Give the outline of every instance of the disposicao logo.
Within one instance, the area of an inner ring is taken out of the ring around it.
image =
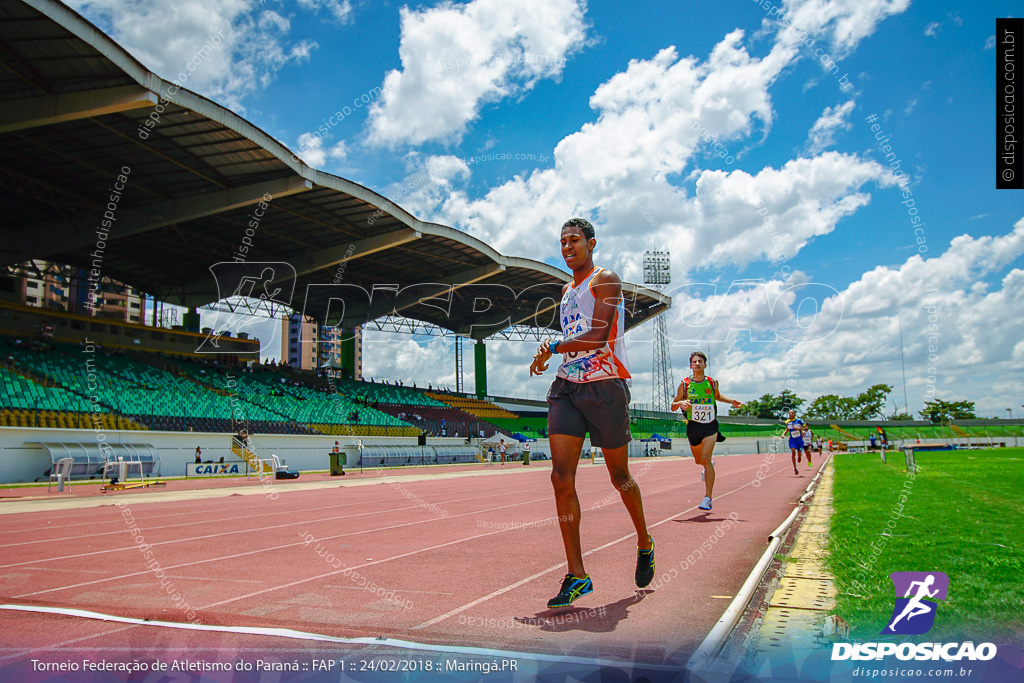
[[[946,600],[949,583],[948,576],[941,572],[895,572],[889,575],[894,584],[896,598],[891,620],[887,627],[882,631],[882,635],[921,635],[930,630],[934,624],[938,604],[932,600]]]
[[[946,600],[950,579],[943,572],[895,572],[890,575],[895,591],[895,604],[888,624],[879,635],[921,635],[929,631],[934,625],[938,604],[933,600]],[[831,660],[878,660],[894,654],[899,660],[932,660],[957,661],[963,659],[977,661],[992,660],[998,652],[994,643],[982,643],[976,646],[972,641],[961,643],[923,643],[901,642],[833,643]]]

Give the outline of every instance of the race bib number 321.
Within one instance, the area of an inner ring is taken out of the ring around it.
[[[714,406],[710,405],[704,405],[692,404],[692,420],[701,423],[710,423],[715,419],[714,410]]]

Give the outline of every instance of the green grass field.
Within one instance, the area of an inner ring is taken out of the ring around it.
[[[916,459],[921,471],[914,477],[907,475],[903,453],[891,453],[886,466],[877,455],[839,453],[835,459],[834,514],[831,521],[829,569],[836,580],[838,592],[836,613],[856,628],[851,634],[858,639],[872,638],[884,628],[892,612],[894,593],[889,573],[897,571],[942,571],[950,577],[948,599],[940,602],[934,627],[925,637],[930,641],[965,633],[977,636],[1024,634],[1024,448],[918,453]]]

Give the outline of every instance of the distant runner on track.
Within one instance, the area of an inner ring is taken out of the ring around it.
[[[806,457],[808,468],[812,469],[812,448],[814,440],[813,430],[808,426],[805,434],[804,435],[804,450]]]
[[[791,409],[789,412],[789,418],[785,423],[785,430],[789,437],[789,447],[791,451],[791,457],[794,470],[794,474],[800,474],[796,464],[800,462],[805,446],[803,436],[808,430],[803,420],[796,418],[796,411]],[[808,461],[810,457],[808,452]]]
[[[690,367],[693,375],[680,383],[676,396],[671,405],[672,411],[679,409],[685,412],[687,437],[696,464],[703,467],[702,478],[705,483],[705,496],[698,507],[702,510],[712,510],[712,497],[715,478],[715,471],[712,457],[715,443],[726,438],[721,435],[717,418],[717,401],[729,403],[736,409],[743,405],[740,401],[720,395],[718,382],[704,374],[708,359],[702,351],[694,351],[690,356]]]
[[[618,489],[638,535],[635,584],[642,589],[651,583],[655,567],[653,541],[647,530],[640,491],[628,468],[628,447],[631,437],[628,412],[630,375],[623,341],[625,312],[620,278],[614,273],[594,266],[593,254],[596,244],[594,227],[584,219],[573,217],[562,226],[560,239],[562,256],[573,275],[572,281],[564,286],[560,306],[562,339],[545,341],[537,351],[530,368],[530,376],[543,374],[553,353],[562,353],[562,362],[547,395],[549,439],[552,451],[552,483],[569,572],[564,578],[558,595],[547,603],[548,608],[564,607],[593,591],[592,581],[584,569],[579,529],[581,512],[575,485],[575,478],[585,437],[589,431],[592,446],[601,448],[612,482]]]

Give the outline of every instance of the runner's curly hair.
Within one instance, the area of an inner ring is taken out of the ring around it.
[[[580,229],[585,239],[589,240],[595,238],[595,230],[593,226],[590,222],[582,218],[576,217],[570,219],[563,224],[562,229],[563,230],[568,227],[575,227]]]

